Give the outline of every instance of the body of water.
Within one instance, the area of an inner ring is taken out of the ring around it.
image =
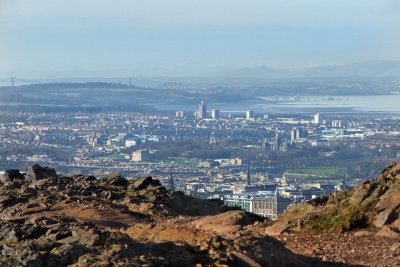
[[[289,113],[293,114],[304,113],[314,113],[316,112],[343,115],[362,116],[366,116],[370,115],[382,117],[400,117],[400,95],[373,95],[369,96],[310,96],[288,97],[259,97],[267,102],[247,103],[234,103],[212,104],[208,105],[208,112],[215,108],[225,113],[243,113],[247,110],[253,110],[258,113],[270,113],[274,114],[281,113]],[[198,110],[198,105],[166,105],[164,106],[155,106],[159,110],[182,110],[192,112]]]

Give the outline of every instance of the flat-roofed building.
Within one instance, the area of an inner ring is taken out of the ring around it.
[[[150,159],[150,154],[148,150],[137,150],[132,153],[132,161],[149,161]]]

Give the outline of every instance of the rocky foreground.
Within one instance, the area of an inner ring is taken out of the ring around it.
[[[332,193],[328,196],[320,197],[306,203],[294,205],[276,221],[266,227],[265,233],[274,236],[286,244],[293,252],[304,255],[322,258],[323,260],[371,266],[400,266],[400,162],[390,163],[376,179],[368,180],[363,182],[352,190]]]
[[[313,258],[294,254],[276,239],[265,235],[264,230],[268,222],[261,218],[243,211],[230,209],[218,201],[209,201],[191,198],[179,192],[168,191],[158,181],[146,176],[130,181],[117,174],[112,174],[101,181],[92,176],[74,175],[57,175],[53,169],[34,165],[22,174],[16,170],[9,170],[4,174],[0,188],[0,266],[328,266],[332,264]]]
[[[128,180],[118,174],[111,174],[100,181],[93,176],[75,175],[57,175],[54,169],[32,166],[24,173],[14,170],[6,171],[1,179],[0,192],[0,266],[299,266],[400,266],[399,214],[400,206],[400,164],[394,163],[389,165],[378,178],[364,182],[354,189],[335,193],[293,207],[275,222],[271,222],[252,214],[224,206],[221,201],[203,200],[187,197],[182,192],[169,191],[156,180],[149,177],[142,177],[135,180]]]
[[[376,179],[365,181],[353,189],[338,192],[334,192],[329,195],[317,198],[302,204],[298,204],[293,206],[278,219],[272,226],[268,227],[266,232],[270,234],[295,233],[315,233],[328,232],[335,233],[360,230],[367,230],[375,233],[380,236],[400,238],[400,162],[395,163],[390,163]]]

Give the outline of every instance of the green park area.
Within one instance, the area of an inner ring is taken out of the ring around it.
[[[125,155],[123,154],[109,154],[111,155],[106,155],[102,156],[103,158],[118,159],[124,159],[125,157]]]
[[[309,182],[325,182],[336,183],[340,181],[342,172],[346,175],[347,171],[347,168],[341,167],[330,167],[316,166],[312,166],[314,167],[309,167],[290,169],[285,170],[285,173],[288,178],[303,179]]]
[[[162,162],[169,164],[182,165],[189,165],[196,166],[198,165],[200,161],[195,159],[171,159],[167,160],[163,160]]]

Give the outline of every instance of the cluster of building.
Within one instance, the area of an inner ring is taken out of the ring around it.
[[[207,105],[205,105],[203,101],[199,104],[199,106],[198,111],[194,112],[193,114],[194,118],[199,119],[208,119],[206,118],[217,120],[221,118],[221,113],[219,109],[212,109],[211,112],[210,116],[208,115],[207,110]],[[253,110],[249,110],[247,111],[246,112],[246,119],[254,119],[255,117],[255,113]],[[190,114],[184,111],[176,111],[176,117],[186,117]],[[232,117],[232,113],[231,115],[230,113],[228,117]]]
[[[262,175],[258,174],[251,174],[249,165],[247,165],[247,174],[243,171],[234,175],[220,175],[199,179],[195,179],[189,182],[184,183],[179,179],[173,179],[171,174],[169,178],[161,181],[168,187],[173,183],[175,189],[179,188],[188,195],[199,198],[220,199],[224,201],[226,205],[241,208],[247,211],[272,219],[276,219],[280,213],[282,213],[289,208],[291,204],[304,202],[330,193],[334,191],[339,191],[351,188],[346,179],[344,173],[339,174],[339,182],[335,184],[331,183],[300,183],[289,179],[285,173],[282,177],[277,177],[267,174]]]
[[[315,146],[326,146],[331,142],[341,143],[351,139],[352,144],[377,150],[400,145],[400,143],[370,140],[371,136],[394,136],[400,134],[400,128],[397,120],[383,120],[334,118],[320,114],[287,116],[268,114],[257,114],[251,110],[238,114],[228,114],[214,108],[209,114],[205,104],[201,103],[194,115],[180,110],[173,114],[165,112],[151,113],[48,113],[2,113],[3,117],[17,118],[0,123],[0,169],[23,168],[36,163],[54,166],[59,172],[74,173],[90,173],[100,176],[116,170],[130,177],[150,174],[162,180],[168,186],[196,197],[224,199],[227,205],[238,206],[250,211],[273,219],[291,203],[302,201],[337,190],[346,188],[347,183],[336,183],[340,176],[327,178],[322,175],[318,178],[335,180],[335,183],[317,183],[312,180],[307,181],[307,175],[299,179],[284,178],[284,172],[290,166],[290,162],[279,164],[278,160],[273,163],[264,156],[273,150],[283,154],[287,151],[305,150]],[[186,141],[207,143],[213,150],[226,149],[255,155],[252,160],[238,154],[216,156],[207,154],[207,150],[200,156],[191,156],[194,149],[187,147],[184,152],[181,147]],[[247,180],[247,164],[251,162],[251,181]],[[326,155],[335,153],[327,148]],[[171,154],[166,147],[174,150]],[[170,174],[172,169],[174,180]]]

